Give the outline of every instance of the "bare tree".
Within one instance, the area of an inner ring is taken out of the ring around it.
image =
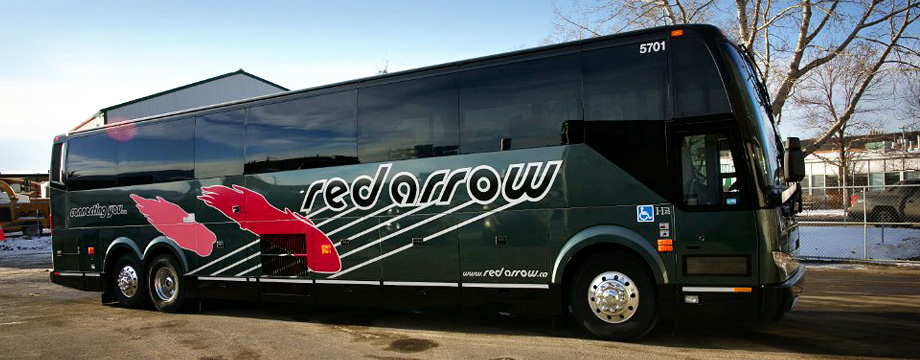
[[[797,85],[812,72],[829,65],[831,61],[857,46],[865,46],[878,50],[871,53],[873,57],[865,60],[871,66],[854,93],[850,107],[841,110],[837,121],[829,126],[805,152],[809,154],[831,139],[836,132],[852,118],[858,104],[878,73],[893,67],[917,67],[918,38],[912,25],[920,15],[920,0],[733,0],[650,0],[625,2],[602,0],[594,0],[590,6],[576,0],[572,7],[576,10],[568,14],[555,5],[557,34],[551,40],[578,38],[583,35],[594,36],[653,26],[708,22],[733,31],[729,36],[752,51],[764,73],[773,95],[771,107],[778,123],[782,120],[783,110],[796,91]]]
[[[880,88],[871,86],[861,94],[861,102],[857,97],[867,78],[873,75],[873,64],[866,61],[875,57],[873,47],[859,45],[852,48],[849,53],[834,58],[828,64],[811,72],[798,85],[799,89],[792,98],[793,102],[798,105],[804,114],[800,120],[804,128],[815,129],[817,136],[821,136],[835,124],[841,123],[824,145],[834,149],[834,156],[826,156],[816,152],[812,153],[824,162],[836,167],[838,178],[842,187],[841,196],[842,205],[845,209],[848,196],[849,179],[855,178],[855,164],[861,159],[861,153],[853,144],[864,143],[871,132],[878,132],[884,125],[875,115],[882,110],[882,102],[877,97]],[[889,73],[874,75],[874,80],[869,81],[881,82],[893,75]],[[846,113],[847,109],[853,109],[849,121],[841,122],[840,117]]]
[[[913,71],[905,73],[907,93],[905,101],[906,107],[904,110],[904,117],[910,119],[912,123],[907,127],[917,127],[920,123],[920,71]]]
[[[376,70],[376,74],[379,75],[385,74],[389,73],[389,65],[390,59],[388,58],[386,58],[384,62],[383,68],[379,68],[379,66]]]

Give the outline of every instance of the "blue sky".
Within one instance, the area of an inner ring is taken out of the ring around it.
[[[184,1],[162,0],[150,2],[9,0],[0,3],[0,11],[6,15],[0,23],[0,165],[0,173],[46,172],[50,161],[50,146],[53,136],[68,131],[100,109],[232,71],[241,69],[291,89],[299,89],[372,75],[389,61],[389,70],[396,71],[537,46],[553,32],[553,0],[377,1]]]
[[[0,130],[0,173],[47,171],[51,139],[93,115],[96,110],[221,74],[242,69],[283,86],[298,89],[372,75],[389,60],[389,70],[396,71],[538,45],[552,30],[552,3],[548,0],[485,1],[288,1],[256,2],[232,1],[162,1],[144,2],[86,1],[7,1],[0,6],[5,15],[0,27]]]
[[[0,23],[0,137],[0,173],[48,171],[51,139],[93,115],[99,109],[221,74],[242,69],[283,86],[298,89],[372,75],[389,60],[389,70],[394,71],[536,46],[552,32],[552,4],[550,0],[388,1],[183,1],[127,2],[89,1],[5,1],[0,6],[5,15]]]

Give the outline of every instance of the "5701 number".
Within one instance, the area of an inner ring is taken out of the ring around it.
[[[642,54],[663,51],[665,51],[665,43],[666,43],[663,39],[662,41],[652,42],[648,43],[640,44],[639,49],[639,53]]]

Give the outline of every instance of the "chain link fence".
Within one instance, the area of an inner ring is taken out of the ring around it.
[[[799,257],[807,259],[839,259],[920,261],[920,181],[910,180],[891,185],[852,187],[817,187],[803,188],[802,201],[803,211],[798,214],[800,240]]]

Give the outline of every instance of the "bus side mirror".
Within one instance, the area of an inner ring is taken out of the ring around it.
[[[783,168],[784,170],[784,177],[787,182],[797,182],[803,180],[805,176],[805,167],[803,151],[802,151],[800,138],[795,137],[788,137],[785,144],[785,152]]]

